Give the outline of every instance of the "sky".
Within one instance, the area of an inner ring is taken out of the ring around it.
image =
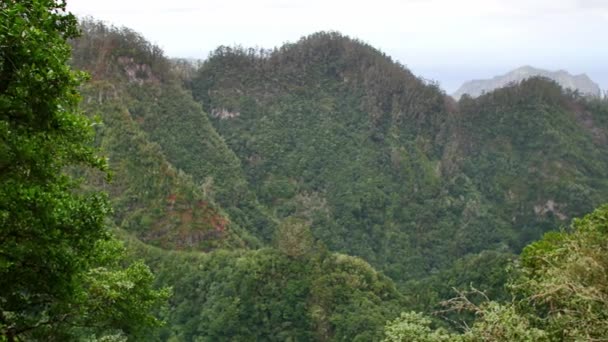
[[[523,65],[552,70],[564,69],[574,74],[586,73],[603,89],[608,89],[608,0],[341,0],[72,0],[68,0],[68,10],[79,16],[89,16],[117,26],[126,26],[140,33],[153,43],[161,47],[169,57],[206,58],[210,51],[221,45],[237,45],[269,48],[296,41],[301,37],[319,31],[336,31],[361,40],[383,51],[406,66],[420,77],[438,82],[449,94],[467,80],[487,78],[505,73]]]

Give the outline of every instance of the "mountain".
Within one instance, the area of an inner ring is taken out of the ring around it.
[[[448,117],[445,95],[434,85],[426,83],[373,47],[337,33],[321,32],[304,38],[294,44],[288,44],[275,51],[260,51],[221,47],[205,62],[191,83],[193,94],[211,116],[213,124],[244,165],[248,180],[260,200],[280,219],[292,216],[300,217],[310,222],[315,236],[323,241],[330,249],[362,257],[397,280],[422,275],[445,262],[430,246],[445,246],[431,226],[441,220],[452,222],[458,219],[439,212],[440,204],[421,207],[425,201],[435,202],[441,190],[439,163],[442,153],[441,128]],[[412,261],[428,253],[436,256]],[[434,241],[429,245],[418,242],[423,240]]]
[[[91,20],[80,23],[84,37],[73,42],[73,65],[90,73],[92,78],[82,90],[84,110],[93,117],[98,115],[103,124],[99,125],[97,141],[102,151],[108,157],[114,180],[108,183],[94,177],[94,182],[110,193],[115,209],[115,224],[134,233],[144,241],[166,248],[208,250],[223,246],[243,246],[247,244],[258,245],[257,239],[241,228],[243,222],[252,232],[256,226],[249,221],[255,221],[265,228],[272,227],[272,221],[256,209],[255,200],[247,196],[247,189],[238,160],[215,131],[201,108],[181,86],[168,61],[159,50],[133,31],[126,29],[112,29]]]
[[[190,83],[193,95],[211,115],[211,122],[240,160],[249,183],[260,201],[280,219],[296,215],[311,222],[313,234],[332,250],[362,257],[402,285],[419,281],[430,274],[449,270],[455,260],[490,249],[516,253],[528,243],[569,218],[587,212],[602,202],[608,192],[605,175],[608,165],[603,114],[595,112],[586,100],[564,92],[550,80],[535,78],[494,91],[476,99],[464,98],[456,104],[435,85],[426,83],[373,47],[337,33],[321,32],[271,51],[221,47],[206,60]]]
[[[551,71],[536,68],[529,66],[522,66],[503,75],[497,76],[490,79],[466,81],[452,96],[458,100],[462,95],[467,94],[472,97],[477,97],[485,93],[490,92],[495,89],[501,88],[512,83],[516,83],[529,78],[537,76],[544,77],[556,81],[559,85],[565,89],[575,90],[586,96],[593,96],[597,97],[601,96],[601,88],[589,78],[586,74],[572,75],[565,70]]]
[[[96,144],[109,161],[111,181],[94,172],[75,169],[71,171],[86,180],[89,187],[107,192],[114,208],[113,224],[127,245],[134,260],[145,260],[158,277],[158,286],[170,285],[176,290],[168,309],[157,313],[158,317],[168,322],[167,328],[149,332],[148,340],[250,340],[263,339],[286,340],[379,340],[382,336],[384,323],[397,315],[405,300],[391,279],[376,270],[362,259],[329,251],[322,242],[312,236],[307,222],[297,219],[281,220],[259,202],[240,161],[211,124],[210,117],[180,83],[189,79],[188,65],[165,58],[162,52],[130,29],[110,27],[96,21],[81,22],[82,37],[71,42],[73,50],[72,66],[91,73],[91,79],[81,90],[83,111],[96,120]],[[306,198],[312,212],[315,203]]]
[[[272,50],[220,47],[201,63],[167,59],[162,51],[132,31],[85,20],[82,24],[83,36],[73,42],[73,66],[91,73],[91,80],[82,90],[82,109],[92,117],[98,117],[96,144],[108,158],[114,180],[77,170],[91,187],[107,191],[114,206],[113,224],[127,243],[134,259],[144,259],[158,275],[158,286],[174,286],[175,294],[166,310],[156,314],[167,321],[167,327],[151,334],[149,340],[380,340],[384,323],[397,317],[399,311],[432,310],[455,293],[452,288],[475,287],[498,299],[508,298],[504,286],[508,278],[504,270],[526,244],[602,204],[608,196],[608,105],[604,99],[582,97],[545,78],[532,77],[473,98],[463,96],[458,102],[370,45],[336,32],[319,32]]]

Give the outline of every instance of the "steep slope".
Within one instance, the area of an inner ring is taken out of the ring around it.
[[[608,168],[607,133],[608,105],[605,100],[582,98],[563,91],[558,84],[546,79],[532,78],[521,83],[500,89],[475,99],[463,98],[458,104],[458,111],[451,115],[445,129],[449,138],[441,161],[442,173],[447,191],[446,201],[451,201],[461,195],[470,198],[463,212],[464,218],[449,240],[458,241],[452,252],[485,244],[490,251],[467,255],[442,272],[434,273],[426,278],[408,282],[408,290],[417,294],[417,304],[422,308],[436,306],[440,299],[452,298],[455,294],[453,288],[467,289],[471,285],[489,294],[492,299],[509,298],[503,283],[507,280],[504,266],[527,244],[541,237],[544,232],[555,229],[565,224],[573,217],[585,214],[605,202],[608,197],[608,184],[605,179]],[[467,217],[483,217],[485,225],[478,226],[479,232],[472,231]],[[487,237],[500,237],[493,245]],[[453,202],[448,206],[455,209],[461,204]],[[469,197],[473,189],[477,197]],[[464,233],[469,239],[460,238]]]
[[[86,112],[100,115],[104,124],[98,126],[98,144],[107,152],[115,177],[109,185],[95,175],[85,175],[110,192],[116,208],[115,222],[145,242],[169,249],[205,251],[210,253],[168,252],[134,243],[135,257],[146,257],[161,275],[160,283],[177,287],[170,311],[162,314],[171,324],[158,339],[223,339],[330,339],[378,338],[381,325],[396,314],[396,304],[427,309],[453,294],[451,287],[475,286],[499,298],[504,296],[504,267],[525,244],[576,215],[585,214],[608,197],[607,167],[608,105],[602,100],[581,98],[544,79],[535,78],[480,96],[455,102],[433,84],[427,84],[374,48],[336,33],[318,33],[271,51],[221,47],[195,72],[188,66],[169,62],[158,49],[130,30],[109,28],[97,23],[84,23],[85,38],[74,42],[74,64],[91,72],[93,79],[83,91]],[[304,239],[296,230],[283,245],[280,231],[285,222],[302,222],[315,236]],[[283,246],[313,240],[316,252],[304,257],[284,252]],[[397,282],[405,298],[393,292],[393,283],[359,259],[326,252],[323,248],[360,257]],[[241,248],[264,246],[259,250],[246,252]]]
[[[84,99],[103,98],[100,103],[91,101],[82,108],[92,115],[100,113],[103,123],[98,129],[98,139],[101,149],[108,156],[113,180],[108,184],[97,175],[88,175],[88,178],[96,180],[97,185],[109,192],[115,212],[114,217],[117,225],[134,233],[143,240],[166,248],[189,249],[193,248],[206,250],[221,246],[245,246],[236,232],[237,227],[231,223],[225,213],[209,198],[197,188],[191,177],[176,169],[166,160],[160,146],[149,141],[145,133],[140,130],[130,115],[127,107],[121,98],[105,97],[103,83],[91,82],[83,89]]]
[[[108,192],[115,208],[114,220],[134,259],[143,259],[156,271],[158,286],[173,286],[174,293],[168,309],[156,314],[168,323],[162,330],[149,332],[146,340],[310,340],[379,340],[382,336],[384,322],[395,317],[405,301],[391,280],[360,259],[330,252],[310,235],[309,227],[303,221],[287,220],[278,227],[257,201],[244,176],[239,161],[210,124],[207,116],[181,85],[161,53],[153,57],[155,48],[127,29],[108,28],[98,23],[84,23],[84,37],[74,43],[74,65],[91,72],[93,79],[82,89],[83,109],[92,116],[98,115],[97,142],[109,159],[113,179],[109,183],[97,174],[82,174],[92,185]],[[252,250],[247,247],[258,247],[265,243],[278,246]],[[250,232],[262,238],[257,240]]]
[[[91,113],[101,112],[104,128],[111,133],[106,136],[100,135],[100,141],[108,155],[118,174],[111,186],[117,188],[119,183],[124,181],[124,191],[130,191],[140,185],[139,193],[130,195],[138,200],[152,196],[155,204],[147,203],[141,205],[142,210],[158,210],[163,207],[173,210],[180,207],[180,195],[167,186],[152,192],[155,177],[160,183],[172,178],[184,179],[179,183],[191,193],[199,193],[196,200],[189,194],[190,210],[178,214],[180,221],[202,220],[215,229],[197,237],[186,234],[188,239],[201,240],[223,235],[224,226],[230,221],[241,227],[246,227],[259,236],[268,235],[264,230],[273,230],[274,222],[263,211],[249,191],[238,160],[217,134],[201,108],[181,86],[170,64],[160,50],[132,31],[105,26],[93,21],[81,22],[83,36],[72,43],[74,50],[73,62],[75,66],[91,73],[93,79],[84,91],[86,107]],[[123,210],[131,215],[135,213],[126,192],[115,192],[118,218]],[[152,225],[152,235],[165,234],[156,232],[158,216],[144,218],[138,229],[143,231]],[[138,163],[145,158],[145,153],[155,156],[156,164],[150,162],[131,169],[121,166]],[[218,216],[211,214],[197,214],[197,209],[205,213],[208,205],[225,213]],[[257,244],[252,237],[246,237],[249,243]],[[147,146],[135,151],[132,146]],[[125,137],[136,137],[136,141],[130,141]],[[164,227],[165,231],[172,230],[175,235],[174,228]],[[171,169],[169,174],[158,169]]]
[[[481,208],[485,206],[474,188],[464,196],[450,197],[443,183],[439,162],[443,153],[444,139],[443,128],[449,115],[447,100],[437,87],[423,82],[406,69],[371,47],[336,33],[319,33],[273,51],[261,51],[220,48],[205,62],[192,82],[193,93],[211,114],[215,126],[246,167],[247,177],[261,200],[280,217],[299,216],[311,221],[315,235],[326,243],[331,249],[360,256],[399,280],[422,276],[434,269],[447,267],[455,256],[482,250],[504,238],[501,233],[483,231],[488,221],[482,215],[462,217],[468,201],[476,200]],[[469,243],[471,232],[478,233],[480,241]],[[461,226],[467,229],[462,235],[455,235]],[[456,236],[453,241],[446,240],[445,236]]]
[[[460,115],[451,126],[454,135],[451,140],[461,148],[462,171],[493,204],[501,209],[505,219],[510,219],[512,226],[522,227],[522,245],[540,236],[534,230],[547,229],[574,216],[578,216],[588,212],[605,200],[608,193],[606,178],[608,170],[607,136],[604,113],[593,108],[593,102],[562,91],[558,84],[545,79],[533,78],[519,84],[500,89],[474,100],[464,98],[459,102]]]
[[[544,77],[554,81],[564,88],[579,92],[584,95],[597,97],[601,96],[601,90],[598,85],[591,80],[586,74],[572,75],[566,71],[562,70],[556,71],[551,71],[530,67],[532,66],[522,66],[503,75],[497,76],[490,79],[466,81],[452,96],[458,100],[462,95],[467,94],[472,97],[477,97],[481,95],[506,86],[512,83],[517,83],[532,77]]]
[[[464,96],[460,101],[456,112],[450,116],[445,128],[447,139],[441,164],[446,200],[451,202],[448,207],[455,209],[464,203],[463,219],[453,223],[459,225],[449,239],[457,242],[450,251],[452,256],[466,255],[442,271],[407,283],[407,290],[417,294],[416,303],[421,308],[437,307],[439,300],[454,297],[453,288],[467,288],[471,285],[488,293],[494,299],[508,297],[504,285],[507,278],[503,267],[526,245],[541,237],[543,233],[565,224],[573,217],[585,214],[605,202],[608,197],[608,183],[606,179],[608,167],[607,134],[608,105],[605,100],[584,98],[563,90],[557,83],[541,78],[532,78],[473,99]],[[469,225],[474,217],[483,218],[485,225],[477,225],[476,231]],[[475,254],[469,253],[474,246],[485,246],[490,250]],[[460,195],[470,199],[459,203],[452,200]]]
[[[246,174],[259,199],[279,217],[298,216],[311,222],[315,236],[325,242],[330,249],[363,257],[401,283],[417,281],[430,274],[449,269],[455,260],[487,249],[505,252],[507,256],[560,222],[590,210],[604,199],[608,193],[605,181],[605,134],[587,100],[565,93],[550,81],[534,79],[474,100],[467,98],[456,104],[433,85],[425,84],[405,68],[371,47],[336,33],[318,33],[271,51],[221,47],[203,64],[191,82],[193,93],[211,115],[213,124],[244,165]]]

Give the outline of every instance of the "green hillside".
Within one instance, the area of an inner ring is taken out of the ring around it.
[[[519,230],[519,247],[539,237],[539,230],[546,230],[575,216],[579,216],[590,211],[605,200],[608,187],[606,182],[608,159],[606,148],[606,135],[605,114],[590,101],[571,93],[566,93],[554,82],[538,78],[525,81],[518,85],[501,89],[474,100],[466,97],[459,102],[461,112],[454,135],[458,142],[462,157],[461,170],[472,179],[478,189],[503,212],[504,218]]]
[[[135,231],[146,241],[154,241],[167,248],[191,248],[207,250],[223,245],[223,239],[231,246],[244,246],[243,237],[249,245],[259,245],[257,239],[238,226],[245,226],[252,232],[260,236],[264,230],[271,230],[275,223],[261,208],[254,197],[249,192],[238,161],[209,123],[206,115],[181,86],[168,61],[158,49],[130,30],[107,27],[94,21],[82,22],[83,38],[73,41],[75,66],[91,73],[92,79],[83,90],[84,108],[92,115],[99,115],[103,123],[98,130],[98,141],[102,150],[108,155],[115,178],[109,184],[116,211],[117,224],[125,229]]]
[[[149,338],[162,340],[283,339],[306,340],[380,340],[385,322],[405,310],[436,310],[441,301],[455,296],[453,288],[476,287],[498,301],[508,299],[506,269],[526,244],[602,203],[606,195],[606,104],[563,91],[551,80],[533,79],[472,99],[464,96],[458,103],[445,95],[438,86],[420,79],[376,49],[341,34],[320,32],[272,51],[221,47],[198,67],[167,60],[160,50],[135,33],[89,21],[82,23],[84,37],[74,41],[74,65],[91,73],[93,79],[82,89],[84,110],[100,117],[96,141],[109,160],[114,180],[108,184],[95,174],[86,174],[96,188],[108,191],[115,209],[114,221],[124,231],[135,258],[144,257],[158,275],[158,284],[175,287],[169,311],[158,313],[169,325]],[[449,314],[449,318],[473,320],[474,316]],[[284,249],[307,250],[304,256]],[[134,238],[162,249],[138,243]]]
[[[516,252],[547,230],[570,217],[588,212],[601,203],[608,190],[605,181],[606,160],[604,128],[593,123],[599,120],[587,100],[565,93],[555,84],[547,80],[535,79],[494,92],[475,100],[466,97],[456,104],[436,86],[417,78],[408,70],[374,48],[338,33],[321,32],[271,51],[221,47],[212,54],[189,83],[194,95],[208,112],[216,129],[240,159],[249,182],[260,200],[279,218],[295,215],[310,220],[315,235],[334,250],[363,257],[395,280],[405,282],[448,269],[456,259],[488,249]]]
[[[347,255],[333,254],[313,238],[305,221],[287,220],[279,226],[273,212],[259,204],[244,175],[240,162],[211,125],[205,112],[180,85],[178,76],[164,57],[151,58],[154,48],[139,40],[137,35],[126,29],[111,28],[95,22],[83,22],[83,38],[74,41],[74,65],[91,73],[92,78],[82,90],[84,110],[92,116],[98,115],[96,142],[108,159],[113,179],[108,183],[96,173],[83,173],[93,187],[107,191],[115,209],[114,219],[136,260],[143,258],[156,274],[159,286],[171,285],[174,294],[170,302],[170,310],[158,312],[158,317],[169,323],[165,328],[150,332],[146,340],[242,340],[261,339],[368,340],[381,338],[385,322],[397,315],[405,300],[390,279],[376,271],[364,261]],[[84,60],[81,56],[102,53],[106,47],[105,60]],[[138,50],[121,50],[120,46],[127,46],[141,42]],[[246,251],[262,245],[273,247]]]
[[[166,58],[162,50],[131,29],[112,27],[89,18],[80,22],[66,11],[64,0],[0,1],[0,334],[0,342],[31,341],[471,341],[601,341],[608,333],[608,260],[606,256],[608,179],[608,99],[583,97],[543,78],[527,79],[472,99],[466,95],[456,102],[436,84],[420,78],[372,46],[336,32],[319,32],[271,50],[221,46],[202,62]]]
[[[266,340],[365,341],[382,339],[385,322],[397,316],[404,303],[403,297],[390,279],[375,270],[363,260],[341,254],[332,254],[316,246],[300,257],[291,256],[280,250],[267,248],[251,251],[217,251],[206,254],[162,251],[137,243],[132,247],[138,257],[144,257],[155,273],[160,284],[169,284],[173,286],[174,294],[170,301],[171,310],[160,313],[159,317],[169,322],[166,326],[151,336],[147,340],[191,341],[231,341]]]

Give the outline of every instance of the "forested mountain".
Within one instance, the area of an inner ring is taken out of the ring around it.
[[[98,130],[98,143],[109,158],[115,180],[107,185],[114,201],[116,222],[122,227],[135,232],[144,240],[167,248],[208,250],[226,243],[234,247],[249,244],[258,245],[257,240],[238,226],[245,224],[249,230],[272,229],[274,222],[263,213],[248,191],[239,162],[215,131],[201,108],[181,86],[172,71],[170,63],[155,46],[150,44],[137,34],[127,29],[112,29],[93,21],[85,21],[81,25],[85,39],[73,41],[73,65],[91,73],[92,79],[83,90],[83,108],[92,115],[99,115],[103,123]]]
[[[466,97],[456,104],[435,85],[423,82],[405,68],[371,47],[338,33],[319,33],[272,51],[260,51],[222,47],[210,56],[190,82],[193,94],[211,115],[215,127],[240,159],[249,182],[261,201],[278,217],[299,216],[311,222],[313,233],[331,249],[363,257],[398,282],[403,283],[449,268],[456,259],[488,249],[514,253],[547,230],[600,204],[608,191],[605,177],[607,158],[603,112],[595,110],[594,103],[562,90],[557,84],[545,79],[533,79],[494,92],[474,100]]]
[[[473,99],[467,96],[456,102],[434,84],[419,79],[406,68],[369,45],[335,32],[320,32],[270,51],[221,46],[199,65],[167,60],[162,51],[129,29],[117,29],[88,19],[80,24],[84,35],[72,41],[74,67],[89,72],[92,78],[82,89],[82,107],[91,118],[98,117],[95,144],[108,159],[113,181],[108,182],[96,171],[71,170],[87,179],[91,188],[107,191],[114,209],[113,219],[135,260],[143,258],[157,275],[158,286],[174,286],[168,309],[157,313],[168,325],[149,334],[148,340],[382,340],[385,324],[390,319],[397,325],[399,312],[413,310],[430,311],[454,295],[453,288],[475,287],[498,301],[510,298],[504,287],[509,277],[505,270],[527,244],[600,205],[608,196],[607,163],[608,106],[603,100],[582,98],[548,79],[534,78]]]
[[[335,33],[319,33],[273,52],[220,48],[203,66],[191,82],[194,96],[202,102],[221,135],[240,158],[249,181],[261,201],[279,218],[297,216],[311,222],[313,233],[332,249],[361,256],[377,265],[385,265],[389,275],[400,277],[406,274],[425,273],[434,261],[411,262],[410,258],[417,258],[424,246],[416,246],[409,235],[430,232],[413,224],[415,215],[434,214],[418,212],[416,205],[435,196],[438,186],[439,176],[437,168],[442,146],[436,143],[442,122],[447,118],[443,94],[433,85],[427,85],[375,49]],[[433,238],[420,236],[420,240]]]
[[[376,340],[382,338],[385,320],[397,316],[405,301],[392,281],[361,259],[331,252],[310,233],[309,223],[298,218],[282,219],[260,203],[246,178],[240,161],[211,124],[207,115],[181,83],[186,65],[171,63],[140,36],[129,30],[109,27],[94,21],[81,22],[83,37],[73,41],[73,65],[90,73],[92,78],[82,89],[82,108],[92,117],[97,117],[96,144],[108,159],[112,180],[108,182],[100,173],[76,169],[72,172],[88,179],[91,187],[108,191],[114,210],[114,222],[120,228],[134,259],[144,259],[157,275],[159,285],[166,284],[174,288],[170,311],[159,311],[158,316],[168,322],[168,327],[145,336],[149,340],[239,339],[244,341],[259,338],[283,340],[287,338],[311,340],[347,339]]]

